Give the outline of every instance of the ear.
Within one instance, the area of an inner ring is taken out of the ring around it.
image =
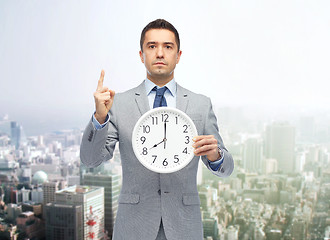
[[[143,53],[140,49],[139,53],[141,60],[142,63],[144,63],[144,58]]]
[[[177,52],[177,57],[176,64],[178,64],[180,60],[181,54],[182,56],[182,52],[180,49],[178,53]]]

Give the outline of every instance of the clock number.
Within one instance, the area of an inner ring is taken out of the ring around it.
[[[167,158],[165,158],[163,162],[163,166],[167,166],[168,164],[167,160],[166,162]]]
[[[158,117],[152,117],[152,124],[155,125],[155,124],[158,125]]]
[[[168,122],[169,115],[165,113],[166,114],[162,114],[162,121],[164,122]]]
[[[178,124],[178,117],[176,115],[175,119],[176,117],[176,124]]]
[[[146,140],[147,139],[143,136],[139,139],[143,142],[141,143],[144,144]]]
[[[149,133],[150,131],[150,126],[148,125],[143,125],[143,133]]]
[[[188,154],[187,150],[187,146],[183,151],[183,153]]]
[[[185,144],[189,144],[190,140],[189,142],[189,136],[185,136],[185,137],[187,141],[186,140]]]
[[[174,163],[178,163],[179,161],[178,155],[174,155],[174,159],[175,159]]]
[[[188,126],[187,125],[183,125],[183,128],[185,128],[183,132],[184,133],[188,133],[187,128],[188,130]]]
[[[147,149],[148,148],[144,147],[142,153],[143,155],[147,155],[148,154]]]
[[[157,155],[152,155],[152,156],[154,159],[152,163],[154,163],[157,157]]]

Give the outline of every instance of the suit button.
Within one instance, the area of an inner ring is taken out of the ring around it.
[[[158,194],[161,195],[161,190],[158,190]]]

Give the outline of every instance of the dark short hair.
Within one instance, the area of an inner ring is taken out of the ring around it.
[[[166,29],[174,33],[177,46],[178,46],[178,52],[180,49],[180,41],[179,34],[175,27],[170,23],[167,21],[163,19],[158,19],[151,22],[143,29],[141,33],[140,44],[141,51],[143,51],[143,44],[145,39],[145,35],[148,30],[155,29]]]

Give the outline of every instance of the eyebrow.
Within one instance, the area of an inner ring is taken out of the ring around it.
[[[149,45],[159,43],[155,41],[149,41],[151,42],[147,42],[146,45]],[[170,45],[174,45],[174,43],[172,42],[165,42],[162,44]]]

